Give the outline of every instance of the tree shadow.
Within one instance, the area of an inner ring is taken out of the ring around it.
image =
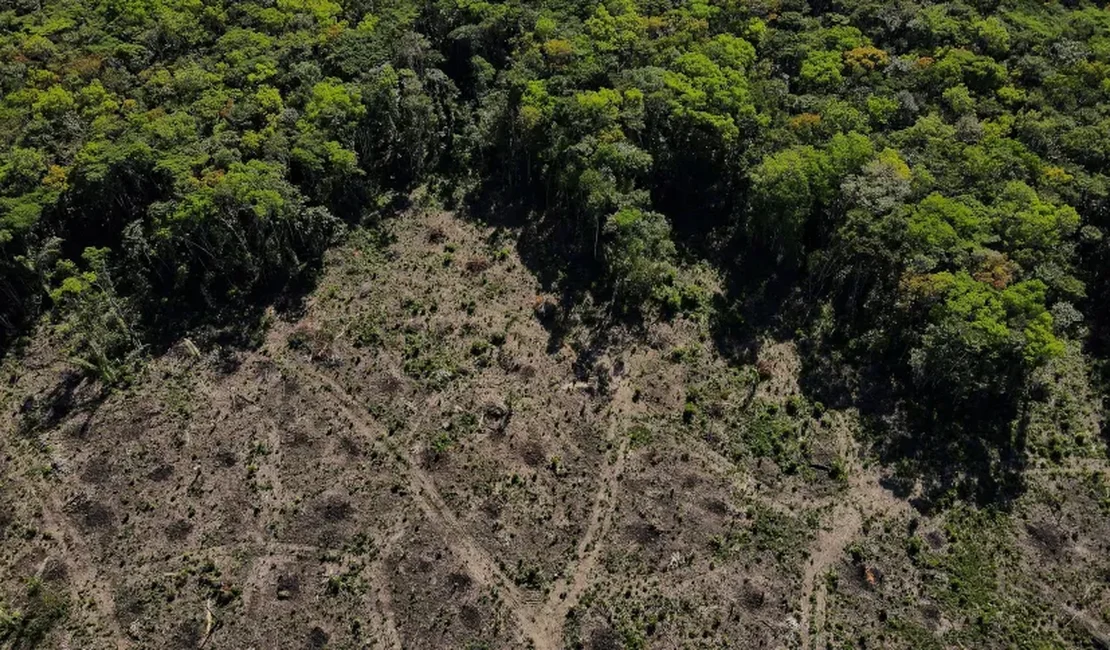
[[[1082,261],[1080,267],[1086,271],[1083,278],[1088,291],[1088,297],[1079,304],[1083,315],[1083,322],[1089,330],[1084,342],[1084,351],[1094,362],[1094,378],[1101,388],[1098,392],[1101,398],[1103,412],[1110,408],[1110,390],[1105,389],[1110,386],[1110,311],[1104,308],[1110,298],[1110,241],[1104,238],[1095,243],[1080,247]],[[1103,426],[1100,432],[1108,455],[1110,455],[1110,427]],[[1098,221],[1106,221],[1104,217]]]
[[[686,196],[677,193],[668,199],[681,211],[671,216],[676,242],[694,256],[727,271],[723,293],[715,298],[711,331],[716,350],[732,365],[755,363],[761,340],[798,342],[802,365],[800,383],[805,398],[834,408],[859,410],[861,424],[860,439],[885,468],[886,483],[927,511],[943,508],[958,500],[1008,509],[1025,488],[1027,396],[1022,395],[1022,382],[1005,379],[989,392],[952,399],[960,391],[928,390],[914,385],[909,366],[910,332],[862,303],[868,291],[852,286],[850,318],[828,322],[819,305],[837,292],[810,279],[801,259],[741,237],[719,219],[724,211],[707,205],[708,217],[677,206]],[[604,289],[595,282],[600,268],[597,259],[584,254],[582,226],[545,212],[541,187],[512,188],[492,180],[467,197],[464,215],[513,230],[521,260],[548,292],[559,289],[558,308],[541,319],[549,333],[549,354],[561,348],[572,323],[566,316],[587,294],[604,301]],[[592,337],[603,346],[603,330],[621,321],[598,319]],[[873,268],[866,275],[876,284],[888,283],[884,268]],[[577,364],[585,368],[593,361],[586,350]],[[830,336],[814,334],[817,328],[832,328]],[[817,234],[813,246],[824,245]]]
[[[736,260],[724,279],[724,291],[714,299],[711,327],[716,350],[732,364],[754,363],[761,339],[789,340],[805,317],[804,310],[800,309],[797,285],[801,270],[789,264],[783,265],[780,255],[770,250],[761,250],[739,242],[733,242],[719,252],[723,258]]]
[[[514,233],[514,247],[523,265],[538,280],[542,292],[549,295],[537,296],[536,315],[549,334],[547,353],[553,354],[563,347],[567,335],[571,330],[576,307],[589,295],[597,296],[603,303],[607,297],[596,281],[601,268],[599,257],[583,250],[577,244],[582,240],[581,224],[573,224],[544,210],[543,200],[509,185],[498,175],[474,188],[458,207],[461,218]],[[597,323],[591,323],[591,329],[599,333],[606,328]],[[611,314],[602,314],[601,320],[612,321]]]
[[[1004,398],[983,406],[977,413],[957,413],[932,398],[912,400],[901,397],[892,412],[862,411],[863,433],[871,449],[885,466],[891,470],[890,483],[902,486],[900,491],[914,494],[917,508],[927,511],[941,510],[958,500],[1008,510],[1025,489],[1026,445],[1027,416],[1019,412],[1018,401]]]
[[[26,336],[34,322],[37,309],[34,298],[42,293],[36,289],[37,279],[27,266],[10,260],[0,260],[0,361],[4,360],[8,354],[17,353],[26,345]],[[0,248],[0,256],[4,252]]]
[[[1001,389],[956,396],[960,388],[942,384],[930,388],[915,384],[906,363],[907,354],[897,345],[882,353],[852,354],[846,341],[825,346],[804,342],[799,346],[802,362],[800,385],[807,397],[834,408],[858,410],[861,427],[858,438],[886,469],[885,484],[900,496],[913,496],[914,505],[925,512],[943,509],[958,500],[1007,510],[1026,488],[1025,478],[1029,396],[1024,395],[1021,373],[1015,373]]]
[[[960,395],[959,387],[940,385],[930,389],[915,385],[909,365],[909,324],[882,323],[891,333],[883,340],[876,341],[874,316],[856,314],[859,322],[829,321],[819,307],[822,294],[808,285],[805,270],[786,264],[772,252],[756,250],[747,242],[748,252],[735,252],[737,262],[715,307],[716,315],[711,324],[716,350],[732,364],[755,364],[762,340],[795,342],[801,360],[799,386],[806,399],[834,409],[856,409],[862,425],[857,437],[884,467],[885,483],[898,494],[912,498],[919,509],[936,510],[959,500],[1008,509],[1025,490],[1026,440],[1029,396],[1024,394],[1023,374],[1015,370],[990,389]]]
[[[39,432],[53,429],[74,413],[88,413],[85,426],[111,393],[106,387],[96,384],[86,376],[74,370],[69,370],[62,373],[56,385],[41,397],[28,396],[20,406],[17,432],[24,436],[33,436]]]
[[[543,203],[512,187],[497,177],[479,184],[463,200],[459,206],[459,215],[468,220],[510,231],[516,234],[515,246],[521,260],[529,271],[536,277],[544,291],[551,291],[556,284],[579,285],[574,280],[583,278],[584,274],[574,272],[575,266],[570,233],[561,220],[546,213]]]

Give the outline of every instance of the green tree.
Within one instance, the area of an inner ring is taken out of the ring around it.
[[[618,300],[627,309],[640,309],[645,301],[653,300],[675,306],[669,292],[675,279],[675,247],[670,237],[670,227],[664,215],[626,207],[611,215],[606,222],[605,264]]]

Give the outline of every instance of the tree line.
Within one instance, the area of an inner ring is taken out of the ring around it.
[[[909,401],[959,420],[1016,399],[1034,372],[1076,345],[1105,357],[1107,167],[1110,152],[1110,14],[1094,2],[779,0],[16,0],[0,17],[0,348],[8,347],[44,317],[68,334],[75,360],[105,381],[118,381],[141,351],[201,326],[233,331],[241,316],[310,279],[324,251],[348,225],[371,223],[397,199],[426,182],[479,209],[512,213],[547,262],[629,316],[661,317],[706,308],[711,294],[692,270],[707,263],[731,281],[737,306],[777,291],[844,363],[880,368]]]

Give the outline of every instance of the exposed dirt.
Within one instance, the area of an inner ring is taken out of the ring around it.
[[[571,325],[557,337],[549,327],[557,303],[548,299],[512,252],[512,234],[476,226],[440,212],[415,211],[392,222],[387,244],[358,233],[331,254],[326,273],[296,320],[276,319],[257,350],[174,351],[151,362],[144,377],[126,390],[102,396],[94,385],[74,380],[47,341],[31,348],[19,368],[7,361],[0,442],[0,614],[18,610],[44,625],[14,647],[107,648],[727,648],[842,647],[869,633],[878,646],[915,647],[885,626],[893,618],[939,642],[966,629],[905,549],[918,538],[925,553],[955,553],[946,519],[923,516],[879,483],[886,470],[871,466],[854,441],[857,414],[811,406],[801,394],[798,356],[790,341],[764,341],[752,366],[739,366],[719,356],[703,325],[683,319],[628,333],[615,326],[602,338],[581,314],[557,314]],[[1081,588],[1082,574],[1102,571],[1110,530],[1080,523],[1099,507],[1093,495],[1105,461],[1091,457],[1064,467],[1031,469],[1038,486],[1021,505],[1022,522],[1004,520],[1024,588],[1060,605],[1058,627],[1096,641],[1106,630],[1107,590]]]
[[[823,580],[825,573],[841,561],[849,544],[859,538],[865,520],[900,518],[910,514],[911,509],[907,501],[894,497],[892,493],[880,485],[876,478],[861,468],[848,468],[849,488],[833,503],[827,526],[819,531],[804,573],[802,588],[802,606],[799,624],[804,649],[823,647],[823,631],[827,623],[826,616],[827,587]]]

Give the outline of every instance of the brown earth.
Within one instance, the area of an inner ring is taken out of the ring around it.
[[[254,351],[211,350],[196,358],[185,344],[152,362],[134,386],[111,394],[73,378],[54,346],[42,342],[5,366],[0,462],[0,642],[16,647],[101,648],[786,648],[852,647],[866,637],[870,647],[915,647],[887,624],[898,616],[940,647],[960,647],[967,621],[954,620],[903,545],[915,536],[927,541],[926,553],[947,554],[946,517],[925,516],[879,484],[887,470],[871,465],[854,440],[854,412],[811,409],[800,396],[797,357],[791,341],[764,342],[751,368],[732,367],[694,322],[659,323],[640,333],[613,326],[602,349],[584,319],[560,340],[543,325],[556,305],[512,252],[511,234],[477,226],[441,212],[415,211],[391,222],[389,244],[356,233],[330,256],[326,274],[296,320],[275,319],[265,342]],[[1061,470],[1022,503],[1023,518],[1001,526],[1014,549],[1006,567],[1025,577],[1020,588],[1058,606],[1049,617],[1061,639],[1097,643],[1108,628],[1106,583],[1085,582],[1080,570],[1106,577],[1107,526],[1084,521],[1099,508],[1091,499],[1090,481]],[[766,424],[794,440],[776,456],[752,452]],[[1103,458],[1082,460],[1082,476],[1106,471]],[[4,637],[4,615],[24,626]]]

